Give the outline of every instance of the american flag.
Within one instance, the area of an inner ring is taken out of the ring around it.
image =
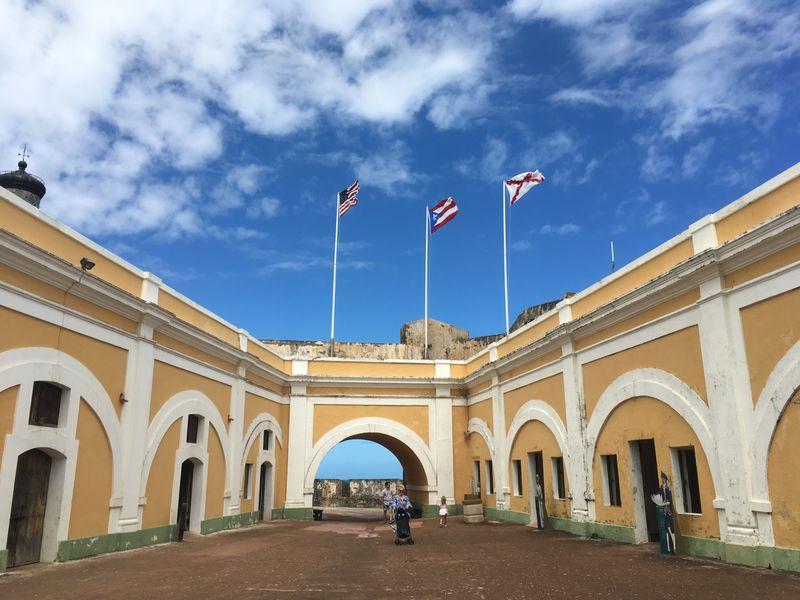
[[[342,191],[338,194],[339,212],[340,217],[344,215],[348,210],[357,204],[357,196],[359,189],[359,183],[357,179],[351,186]]]
[[[435,232],[455,217],[458,211],[457,205],[452,197],[448,197],[441,201],[433,207],[429,209],[431,224],[431,233]]]

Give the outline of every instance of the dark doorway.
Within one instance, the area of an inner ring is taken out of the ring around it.
[[[266,491],[267,463],[262,463],[260,468],[259,477],[259,491],[258,510],[261,520],[267,520],[268,516],[265,513],[266,502],[265,501]]]
[[[13,494],[8,536],[8,566],[13,567],[38,562],[40,558],[52,458],[38,448],[21,454],[18,459]]]
[[[655,542],[659,541],[659,536],[656,506],[649,496],[658,493],[659,489],[659,476],[657,464],[654,440],[649,438],[648,440],[639,440],[636,442],[639,450],[642,484],[642,498],[644,503],[648,537],[648,541]]]
[[[543,458],[541,450],[536,452],[528,453],[529,471],[529,475],[531,483],[531,514],[532,524],[534,524],[540,529],[544,529],[546,525],[545,489],[543,471]]]
[[[184,532],[189,530],[190,525],[193,479],[195,466],[191,459],[187,459],[182,463],[179,487],[178,512],[178,521],[179,539],[182,539]]]

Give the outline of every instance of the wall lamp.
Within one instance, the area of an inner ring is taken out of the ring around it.
[[[89,259],[85,257],[83,257],[80,261],[81,269],[84,271],[88,271],[95,267],[95,263]]]

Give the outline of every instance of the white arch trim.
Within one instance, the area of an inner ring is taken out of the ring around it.
[[[122,446],[120,425],[112,400],[102,384],[90,370],[78,360],[69,355],[51,348],[37,347],[31,347],[11,350],[0,353],[0,392],[19,384],[21,393],[23,389],[30,393],[33,381],[48,381],[56,383],[70,390],[71,398],[75,398],[75,419],[79,409],[78,401],[82,398],[89,406],[98,418],[104,430],[111,450],[112,468],[112,497],[119,497],[121,493]]]
[[[477,417],[474,417],[469,420],[466,432],[468,434],[477,433],[483,438],[488,448],[492,460],[495,460],[495,451],[493,434],[485,421]]]
[[[769,450],[779,420],[791,397],[800,385],[800,342],[798,342],[781,358],[770,374],[760,394],[754,410],[753,448],[754,460],[752,476],[754,499],[768,501],[768,483],[767,474]]]
[[[227,482],[230,469],[229,445],[227,431],[218,410],[212,401],[202,392],[195,390],[187,390],[178,393],[171,397],[161,408],[153,419],[148,429],[145,454],[142,470],[142,476],[140,486],[140,496],[145,496],[149,473],[160,443],[167,431],[174,422],[183,417],[190,414],[197,414],[203,416],[216,431],[222,447],[225,465],[225,481]]]
[[[248,427],[244,440],[243,449],[240,459],[240,473],[244,473],[244,465],[251,447],[258,435],[267,430],[273,431],[273,438],[283,448],[282,431],[280,425],[275,417],[269,413],[263,412],[258,415],[253,419]],[[274,465],[274,458],[270,458],[270,462]],[[261,454],[266,451],[260,450]],[[273,452],[271,450],[266,452]]]
[[[392,420],[381,418],[368,417],[350,420],[335,427],[324,434],[311,450],[310,455],[310,460],[306,469],[304,484],[305,489],[313,488],[315,475],[325,455],[338,443],[354,436],[371,433],[389,436],[405,444],[415,455],[421,463],[425,473],[428,487],[433,488],[437,487],[436,469],[429,449],[420,436],[404,425]]]
[[[718,469],[716,446],[710,425],[710,409],[694,390],[674,375],[659,369],[643,368],[629,371],[617,378],[608,386],[599,399],[588,424],[586,432],[589,465],[593,465],[597,441],[603,426],[614,409],[628,399],[645,396],[658,400],[669,406],[683,418],[697,437],[704,452],[712,477],[716,495],[724,489]]]
[[[534,420],[542,422],[553,434],[566,461],[568,456],[568,449],[566,429],[557,413],[552,406],[541,400],[532,400],[525,403],[520,407],[512,420],[506,439],[504,451],[505,465],[509,464],[510,456],[515,438],[522,427],[528,422]]]

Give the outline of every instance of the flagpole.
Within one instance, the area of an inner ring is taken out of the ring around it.
[[[614,244],[613,239],[610,243],[611,251],[611,272],[613,273],[615,270],[615,259]]]
[[[336,212],[335,231],[334,256],[333,263],[333,274],[332,297],[331,319],[330,338],[329,355],[334,356],[334,342],[335,320],[336,285],[337,262],[339,230],[339,197],[337,193],[335,205]]]
[[[503,253],[504,275],[504,287],[505,309],[505,321],[506,335],[509,335],[509,313],[508,290],[507,246],[507,235],[506,212],[505,187],[505,182],[501,184],[502,190],[502,199],[503,237]]]
[[[428,359],[428,297],[429,271],[429,239],[430,235],[429,216],[429,210],[427,206],[425,208],[425,273],[424,294],[425,298],[424,317],[424,339],[423,358]]]

